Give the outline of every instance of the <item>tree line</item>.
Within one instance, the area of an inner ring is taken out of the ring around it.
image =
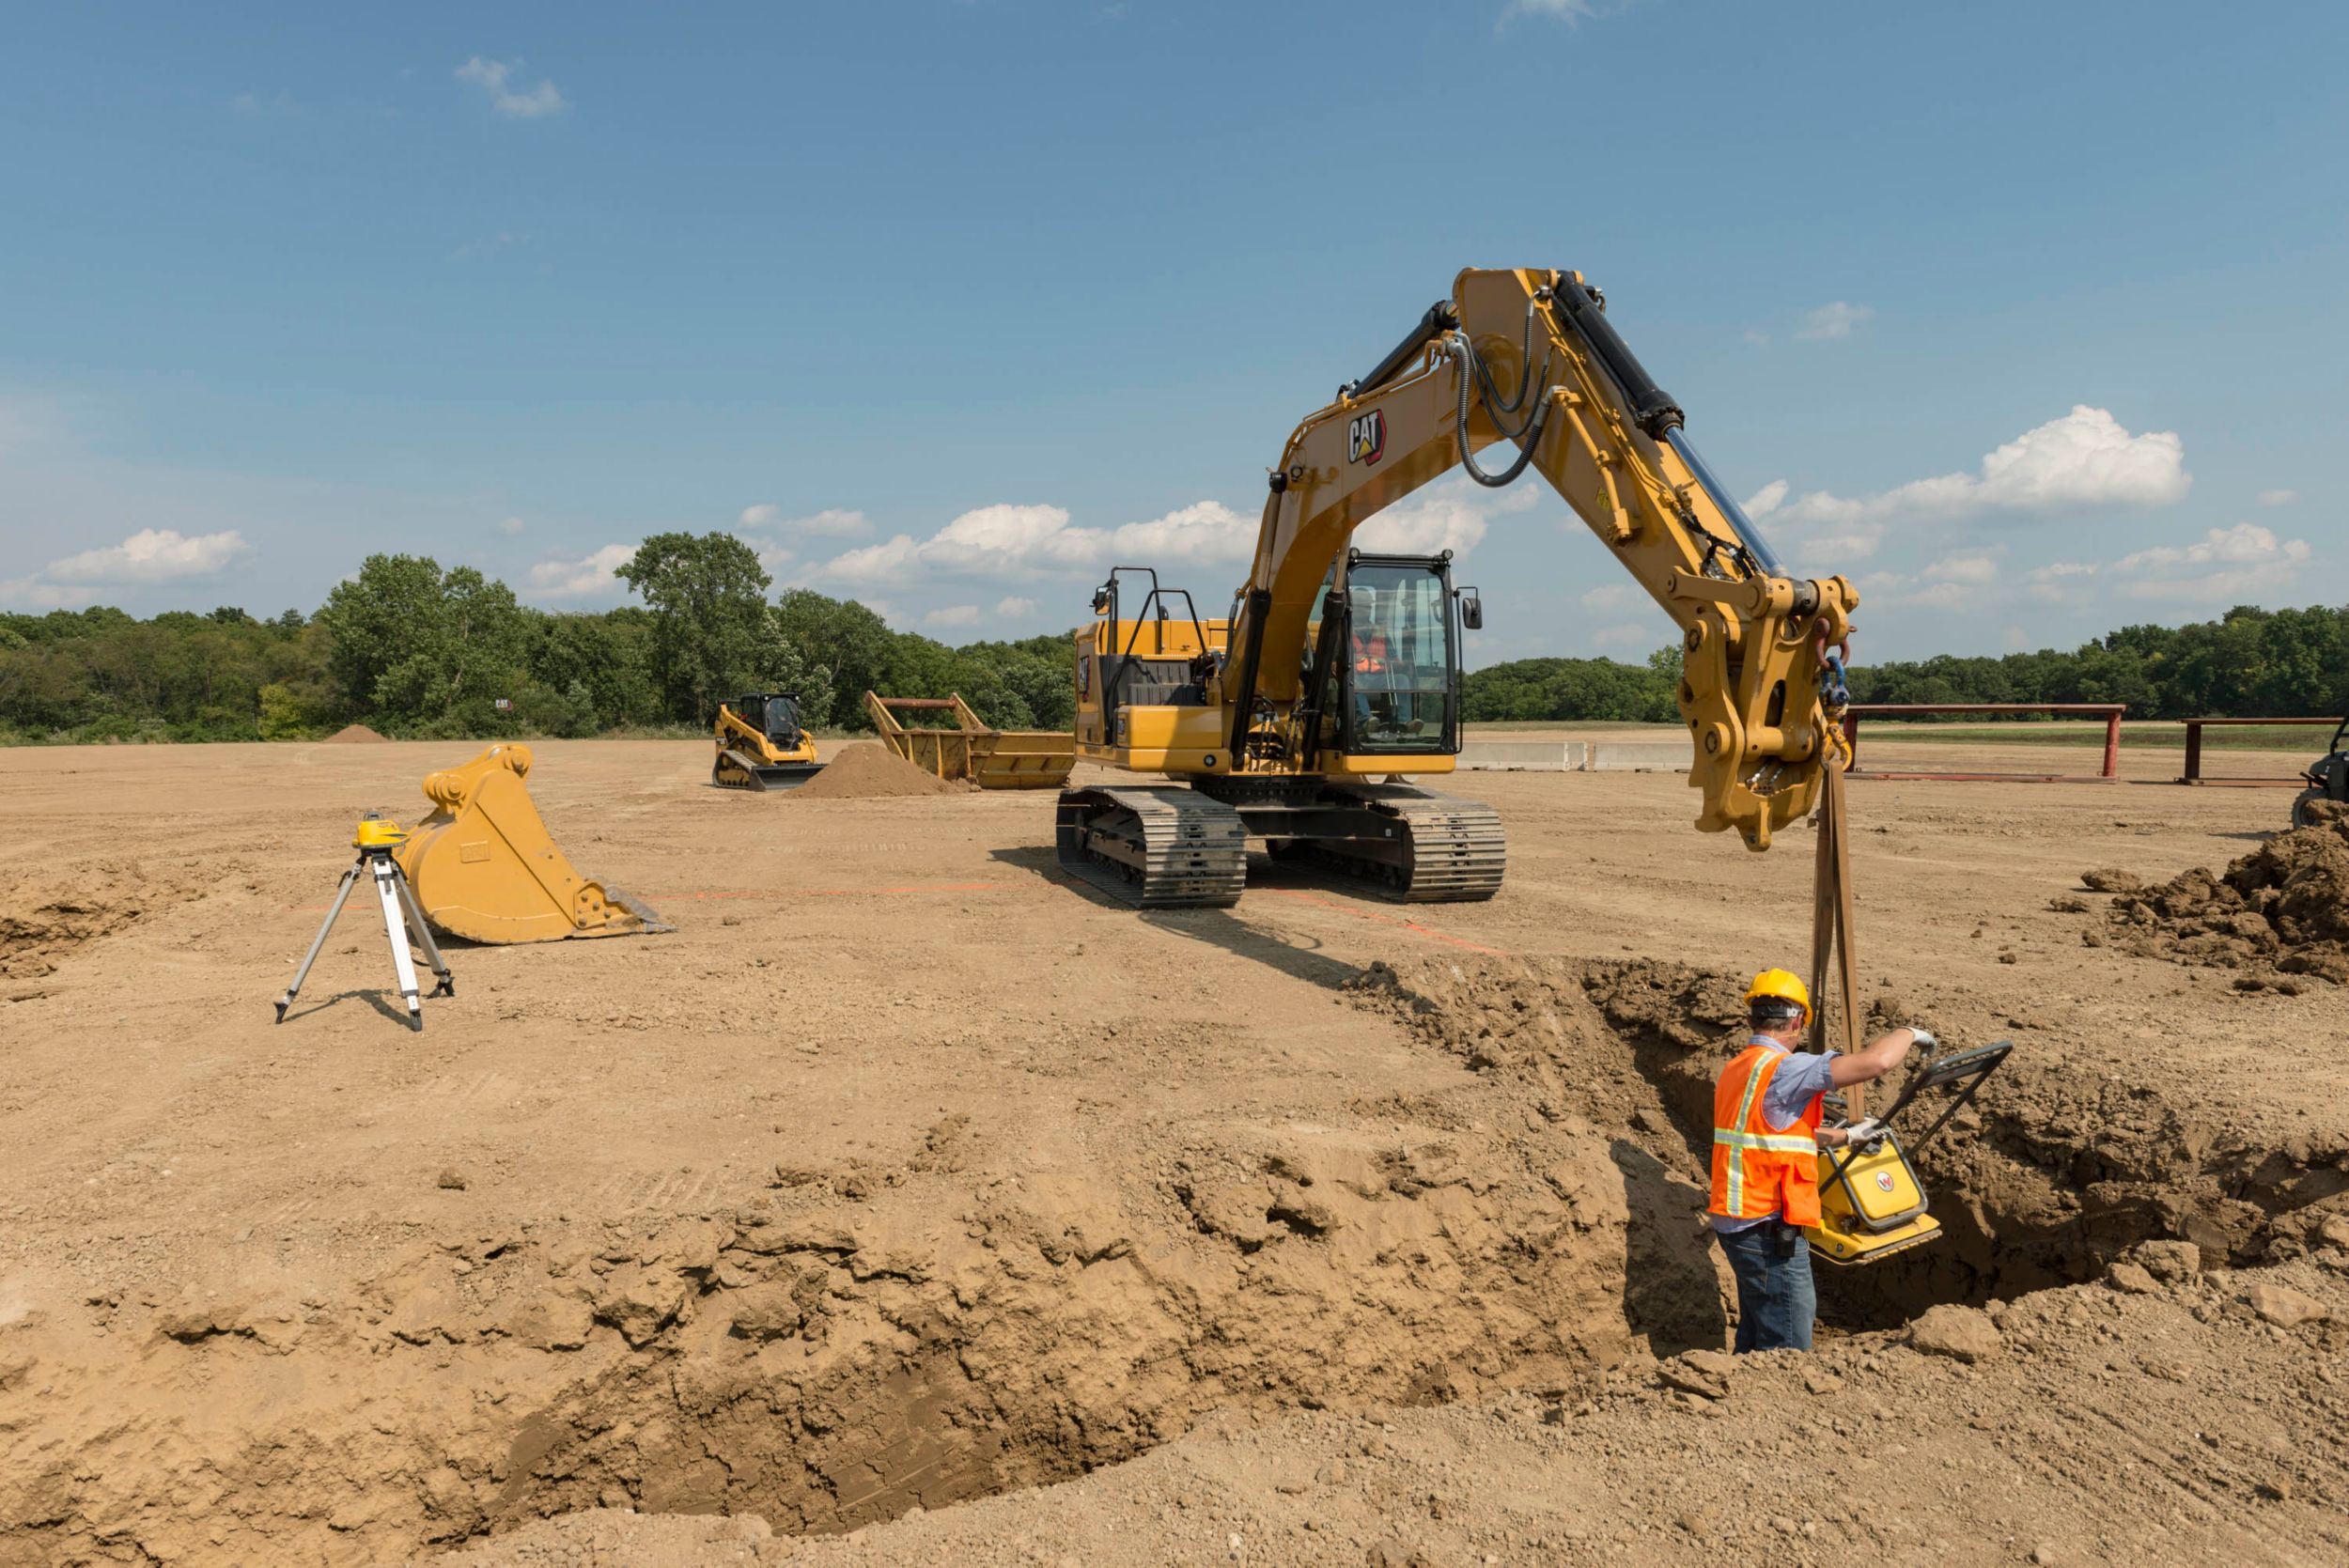
[[[2349,606],[2269,611],[2244,605],[2217,619],[2178,626],[2132,625],[2068,651],[2049,649],[1994,657],[1943,657],[1854,665],[1848,675],[1855,702],[1906,704],[2017,703],[2121,703],[2134,718],[2337,716],[2349,710]],[[1672,646],[1635,665],[1604,659],[1532,659],[1494,665],[1465,676],[1462,707],[1466,720],[1675,722],[1680,650]]]
[[[706,732],[720,703],[747,691],[792,691],[810,725],[865,729],[861,695],[963,695],[988,722],[1003,728],[1069,728],[1074,720],[1070,645],[1066,635],[950,645],[890,629],[868,606],[798,588],[770,598],[770,579],[749,546],[729,534],[652,536],[617,572],[643,602],[604,612],[550,613],[523,605],[505,582],[420,555],[372,554],[308,616],[294,609],[263,620],[237,608],[163,613],[143,621],[111,607],[0,616],[0,741],[240,740],[313,737],[354,722],[403,739]]]
[[[1066,729],[1074,722],[1070,644],[1066,634],[955,645],[890,629],[870,607],[796,587],[776,595],[753,549],[730,534],[649,536],[618,573],[642,602],[604,612],[551,613],[525,606],[504,582],[418,555],[373,554],[315,611],[260,619],[234,607],[136,618],[114,607],[0,616],[0,740],[241,740],[311,737],[356,722],[398,737],[493,737],[704,731],[721,701],[745,691],[794,691],[811,725],[863,729],[862,692],[931,697],[957,691],[997,727]],[[1852,669],[1853,696],[1863,703],[2123,702],[2135,717],[2323,715],[2349,710],[2349,607],[2268,610],[2239,606],[2214,622],[2125,628],[2071,650],[1881,662]],[[1462,713],[1468,721],[1676,722],[1677,646],[1635,664],[1606,659],[1526,659],[1466,675]]]

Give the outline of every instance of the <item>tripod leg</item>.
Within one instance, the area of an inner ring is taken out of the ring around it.
[[[282,1023],[288,1010],[306,978],[327,937],[348,900],[365,863],[363,857],[343,874],[331,908],[301,964],[291,984],[282,998],[275,1003],[276,1022]]]
[[[417,979],[405,933],[403,914],[399,907],[396,866],[387,856],[377,858],[374,867],[375,881],[401,995],[406,1005],[412,1029],[420,1032],[424,1027]]]
[[[438,981],[433,996],[454,996],[453,978],[432,936],[428,923],[415,900],[412,887],[403,875],[399,875],[395,862],[395,881],[416,944],[421,947]]]

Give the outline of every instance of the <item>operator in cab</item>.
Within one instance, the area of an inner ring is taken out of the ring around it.
[[[1749,1041],[1717,1079],[1708,1215],[1736,1281],[1739,1313],[1733,1351],[1812,1348],[1816,1298],[1804,1227],[1820,1223],[1817,1150],[1867,1141],[1881,1129],[1873,1119],[1837,1128],[1822,1127],[1826,1092],[1876,1079],[1901,1063],[1917,1045],[1932,1050],[1935,1038],[1918,1028],[1894,1029],[1854,1054],[1804,1052],[1797,1048],[1813,1016],[1808,986],[1783,968],[1757,973],[1747,994]]]

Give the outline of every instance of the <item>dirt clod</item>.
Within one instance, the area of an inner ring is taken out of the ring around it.
[[[1946,1303],[1930,1308],[1910,1325],[1909,1343],[1921,1353],[1954,1358],[1971,1364],[1998,1356],[2005,1347],[1999,1328],[1986,1314],[1977,1309]]]
[[[2322,1301],[2291,1287],[2269,1281],[2262,1281],[2250,1287],[2245,1297],[2252,1309],[2263,1320],[2283,1327],[2295,1327],[2304,1323],[2323,1320],[2329,1316],[2329,1310]]]

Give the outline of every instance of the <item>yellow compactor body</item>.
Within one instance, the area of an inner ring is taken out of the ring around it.
[[[526,745],[495,744],[461,767],[428,774],[422,787],[434,809],[394,854],[427,918],[441,931],[474,941],[497,944],[558,940],[566,938],[628,935],[671,929],[639,902],[580,875],[553,843],[523,783],[534,761]]]

